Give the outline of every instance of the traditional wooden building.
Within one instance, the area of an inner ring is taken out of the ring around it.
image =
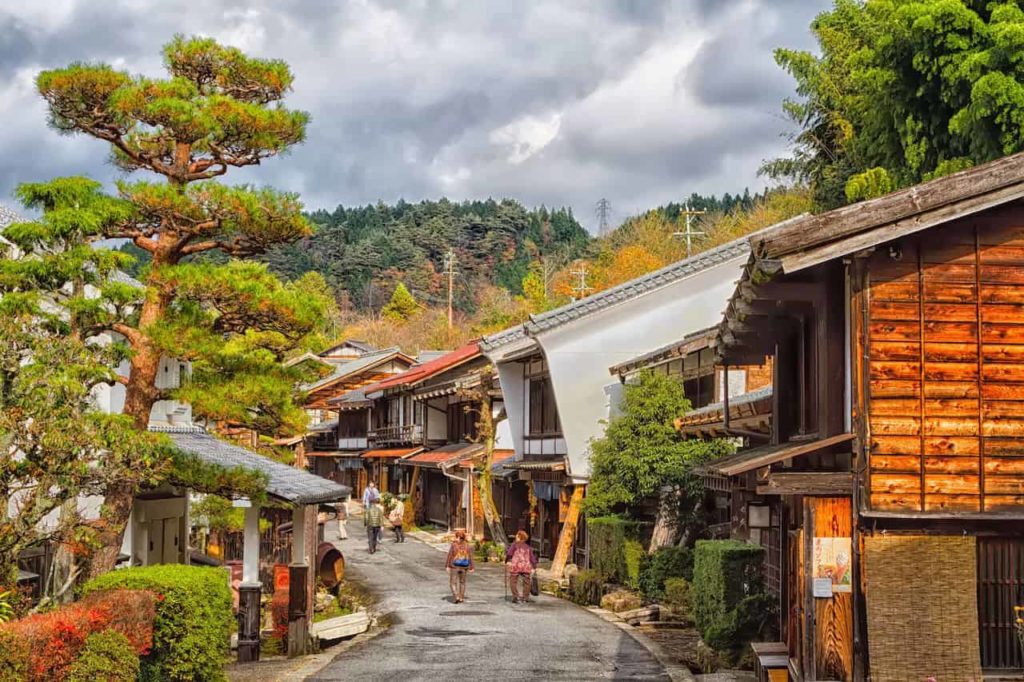
[[[526,323],[482,339],[480,346],[497,367],[516,452],[516,461],[508,465],[530,481],[537,504],[537,522],[533,540],[543,554],[553,554],[552,573],[559,575],[569,560],[581,565],[587,561],[586,527],[578,517],[590,471],[590,442],[604,434],[604,425],[620,400],[621,384],[607,369],[679,338],[680,331],[701,330],[717,322],[749,252],[746,242],[741,240],[722,245],[653,272],[550,311],[532,316]]]
[[[1021,670],[1024,662],[1014,627],[1014,606],[1024,604],[1024,209],[1024,155],[1017,155],[875,199],[815,216],[801,216],[750,236],[750,257],[715,339],[717,358],[727,368],[772,358],[771,428],[767,434],[725,430],[746,437],[746,448],[713,464],[714,472],[752,495],[745,499],[735,530],[769,536],[779,559],[779,623],[784,645],[781,656],[794,680],[981,679],[983,671]]]
[[[365,387],[405,371],[416,362],[413,358],[401,352],[397,347],[380,350],[365,350],[365,345],[347,341],[305,362],[324,362],[330,371],[320,379],[303,387],[306,393],[305,408],[310,415],[312,423],[307,434],[299,438],[282,441],[296,450],[296,465],[319,475],[360,490],[366,485],[367,479],[361,454],[367,450],[370,426],[368,402],[358,400],[354,393]],[[337,401],[338,396],[349,395],[352,399],[345,401]],[[361,355],[351,355],[359,349]]]

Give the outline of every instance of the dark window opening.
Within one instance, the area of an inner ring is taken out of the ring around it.
[[[536,437],[561,436],[561,429],[560,422],[551,381],[549,376],[535,377],[529,379],[529,420],[528,435]]]

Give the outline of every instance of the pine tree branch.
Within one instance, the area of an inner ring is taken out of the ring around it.
[[[111,330],[120,334],[126,338],[132,346],[138,346],[143,340],[143,336],[139,330],[124,323],[115,323],[111,326]]]

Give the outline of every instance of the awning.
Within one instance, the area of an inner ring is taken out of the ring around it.
[[[402,459],[400,464],[411,466],[424,466],[434,468],[438,468],[447,463],[471,456],[484,450],[484,446],[480,444],[466,443],[460,443],[447,445]]]
[[[421,452],[426,448],[420,447],[414,447],[412,448],[398,448],[376,449],[369,450],[362,452],[361,457],[365,459],[404,458]]]
[[[565,471],[565,461],[563,456],[556,459],[530,460],[523,460],[511,462],[504,464],[505,468],[524,471]]]
[[[772,408],[772,387],[768,386],[760,389],[730,398],[729,405],[730,427],[762,431],[769,434]],[[713,436],[726,435],[724,429],[724,402],[718,402],[691,411],[676,420],[675,426],[682,435],[698,435]]]
[[[852,440],[855,436],[851,433],[845,433],[822,439],[800,442],[790,442],[747,449],[704,465],[708,469],[729,476],[735,476],[801,455],[819,451],[831,446]]]
[[[515,455],[515,451],[511,449],[494,449],[491,470],[493,476],[497,476],[503,478],[511,476],[515,474],[517,470],[509,469],[506,465],[513,463]],[[478,468],[483,463],[482,459],[467,458],[459,461],[459,467],[463,469]]]
[[[229,468],[239,467],[263,473],[267,478],[266,493],[272,497],[294,504],[310,504],[339,501],[351,496],[351,489],[301,469],[286,465],[237,445],[218,439],[199,427],[172,427],[168,429],[151,428],[151,430],[165,432],[178,448],[208,463]]]
[[[337,429],[338,425],[338,420],[335,419],[310,426],[308,431],[311,433],[320,433],[333,431]]]
[[[315,450],[304,453],[306,457],[323,457],[346,458],[360,458],[363,451],[359,450],[351,451],[323,451]]]

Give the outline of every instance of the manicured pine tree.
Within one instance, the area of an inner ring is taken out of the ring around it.
[[[84,329],[116,331],[129,349],[124,411],[138,431],[146,430],[154,403],[171,398],[189,401],[197,414],[211,419],[228,420],[264,430],[301,421],[302,413],[293,401],[293,379],[278,361],[319,323],[328,301],[299,286],[284,284],[255,262],[222,258],[244,258],[310,234],[297,196],[272,190],[219,184],[216,179],[232,168],[256,165],[304,140],[308,114],[287,109],[280,103],[292,86],[293,76],[284,61],[252,58],[209,39],[176,37],[163,50],[167,79],[133,75],[102,64],[79,63],[39,74],[36,86],[48,105],[51,125],[65,134],[84,134],[109,143],[114,163],[128,174],[145,170],[161,178],[118,182],[116,196],[106,197],[98,184],[78,178],[22,187],[21,195],[27,206],[45,209],[37,230],[60,230],[64,213],[78,211],[90,228],[79,235],[83,246],[102,239],[126,239],[150,255],[150,264],[142,276],[143,287],[104,287],[99,298],[75,297],[65,304],[79,311]],[[99,549],[93,557],[93,575],[113,567],[138,485],[131,479],[110,482],[105,491]],[[193,373],[186,385],[171,392],[157,387],[161,356],[192,361]],[[62,202],[69,187],[75,191],[75,208]]]

